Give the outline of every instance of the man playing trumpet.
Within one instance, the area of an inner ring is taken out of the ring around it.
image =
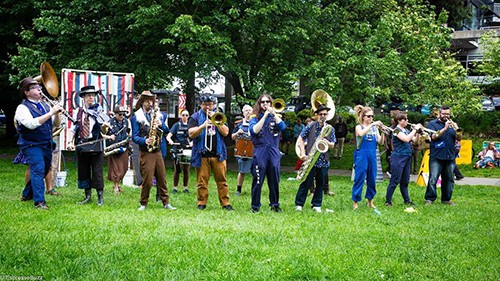
[[[451,200],[454,186],[454,178],[453,176],[454,162],[456,156],[455,145],[456,140],[460,141],[462,137],[461,133],[457,133],[458,129],[457,124],[450,120],[450,109],[447,105],[442,105],[439,111],[439,117],[428,124],[428,129],[435,131],[435,133],[431,133],[430,154],[429,163],[429,179],[425,196],[425,204],[432,204],[437,198],[436,186],[439,176],[441,176],[441,203],[449,205],[455,205]]]

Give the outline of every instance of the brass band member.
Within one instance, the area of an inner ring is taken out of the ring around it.
[[[310,164],[314,165],[304,181],[300,185],[295,200],[296,211],[301,211],[305,203],[309,188],[312,184],[314,179],[316,179],[316,188],[311,202],[313,211],[317,212],[321,212],[321,209],[323,196],[325,183],[328,179],[328,169],[330,166],[329,158],[330,159],[328,150],[325,152],[320,153],[315,163]],[[297,145],[302,154],[301,160],[306,161],[311,150],[315,144],[316,140],[321,137],[328,145],[330,149],[334,147],[336,139],[333,127],[327,136],[321,136],[321,132],[325,126],[329,108],[321,104],[315,112],[318,120],[309,124],[302,132],[297,140]],[[304,144],[307,140],[307,146]]]
[[[271,96],[267,94],[263,94],[258,98],[254,107],[254,113],[256,116],[250,119],[250,131],[254,146],[252,168],[253,179],[252,184],[252,199],[251,204],[252,212],[256,213],[260,211],[261,203],[261,193],[264,179],[267,177],[267,181],[269,189],[269,198],[271,210],[275,212],[283,212],[279,203],[280,162],[282,155],[278,148],[281,134],[285,129],[286,125],[272,107],[272,100]]]
[[[159,195],[165,209],[172,210],[177,209],[169,203],[169,199],[166,180],[164,160],[160,148],[163,130],[168,130],[164,117],[155,106],[155,96],[149,91],[145,91],[141,93],[135,107],[136,111],[133,116],[131,121],[132,129],[132,140],[139,145],[139,154],[140,170],[143,180],[142,185],[139,211],[145,210],[148,203],[150,192],[153,182],[153,177],[155,177],[157,186],[159,190]]]
[[[179,180],[181,172],[183,173],[183,192],[188,193],[189,174],[190,164],[188,163],[180,163],[180,158],[181,156],[179,152],[183,149],[191,148],[192,144],[189,138],[188,127],[189,110],[182,110],[181,115],[181,119],[176,123],[172,127],[166,138],[169,144],[174,146],[171,148],[172,153],[172,157],[174,161],[173,193],[177,193]]]
[[[242,109],[243,117],[244,117],[239,124],[235,125],[231,138],[234,140],[240,139],[244,140],[248,140],[249,143],[247,145],[253,145],[251,142],[251,138],[249,128],[249,122],[253,109],[250,105],[244,105]],[[237,187],[236,196],[240,195],[242,191],[242,186],[244,181],[245,175],[250,173],[251,171],[252,157],[246,157],[236,156],[238,166]]]
[[[112,147],[112,150],[108,156],[108,172],[107,179],[113,182],[114,193],[121,193],[122,191],[119,185],[120,182],[124,177],[128,169],[129,156],[128,151],[128,141],[131,136],[131,127],[129,119],[125,118],[128,112],[128,108],[124,106],[116,106],[114,109],[114,117],[110,121],[111,128],[108,131],[107,135],[111,136],[112,139],[108,141],[107,148]],[[114,146],[119,145],[118,148]]]
[[[91,188],[97,189],[98,199],[97,205],[103,205],[103,190],[104,186],[103,173],[103,160],[102,142],[98,141],[102,139],[101,131],[110,125],[106,122],[110,119],[103,111],[102,107],[96,102],[96,95],[101,91],[97,90],[91,85],[82,87],[78,94],[80,98],[83,98],[83,106],[78,108],[73,115],[78,122],[73,124],[71,131],[74,135],[69,138],[75,142],[68,144],[68,149],[73,150],[76,144],[76,150],[78,166],[78,189],[85,189],[85,198],[77,204],[86,204],[90,202],[91,198]],[[81,145],[87,143],[91,143],[94,142],[97,147],[102,147],[89,152],[84,149]]]
[[[47,210],[49,208],[46,204],[44,194],[44,178],[51,169],[53,144],[52,137],[52,128],[53,124],[59,127],[60,119],[59,113],[62,107],[58,105],[51,108],[46,104],[40,102],[42,97],[42,88],[32,77],[27,77],[20,82],[19,89],[23,102],[17,107],[14,118],[19,136],[18,144],[22,153],[27,159],[30,171],[30,179],[26,184],[22,194],[21,201],[34,200],[35,208]]]
[[[428,128],[437,132],[431,134],[429,166],[429,179],[425,196],[425,204],[431,204],[437,199],[436,184],[440,175],[441,177],[441,203],[449,205],[455,205],[451,200],[454,186],[454,179],[453,175],[454,161],[456,157],[455,144],[456,140],[460,141],[462,139],[462,135],[457,133],[453,127],[453,123],[450,119],[450,108],[444,104],[439,111],[439,117],[428,124]]]
[[[215,126],[210,119],[213,113],[216,98],[211,95],[204,95],[200,97],[200,103],[201,109],[193,114],[188,121],[188,128],[189,136],[193,141],[191,165],[196,168],[197,176],[197,208],[200,210],[205,210],[208,199],[208,181],[210,177],[210,171],[212,171],[217,185],[218,190],[219,202],[224,210],[234,211],[230,204],[228,187],[226,178],[227,166],[226,162],[227,152],[223,137],[228,136],[229,130],[226,124],[222,124]]]

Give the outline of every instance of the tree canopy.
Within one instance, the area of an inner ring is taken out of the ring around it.
[[[26,26],[21,33],[17,54],[12,56],[9,63],[18,71],[11,76],[12,83],[35,73],[40,62],[48,61],[56,68],[69,68],[134,72],[138,89],[168,86],[175,77],[180,77],[187,86],[195,73],[211,81],[215,69],[233,86],[237,100],[252,101],[264,90],[278,97],[288,97],[292,92],[299,77],[304,77],[310,89],[323,88],[340,104],[360,103],[374,105],[393,96],[414,104],[430,103],[435,104],[446,103],[461,110],[470,109],[478,90],[465,79],[465,72],[459,63],[452,59],[448,51],[451,38],[450,30],[443,26],[448,17],[444,9],[438,16],[426,1],[412,0],[349,1],[273,0],[222,1],[208,0],[112,0],[104,2],[83,0],[67,1],[58,0],[52,1],[32,0],[36,12],[32,26]],[[198,91],[188,87],[188,91]]]

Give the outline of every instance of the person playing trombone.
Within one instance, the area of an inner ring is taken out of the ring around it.
[[[400,112],[395,115],[394,120],[397,124],[396,128],[393,130],[392,137],[393,151],[390,158],[391,166],[392,168],[390,181],[387,189],[385,205],[389,207],[392,206],[392,197],[397,185],[399,184],[401,193],[405,204],[414,205],[410,198],[408,190],[408,186],[410,179],[411,166],[412,148],[411,142],[417,142],[419,136],[416,132],[421,128],[420,124],[413,126],[411,131],[405,128],[408,124],[406,113]]]
[[[188,121],[188,130],[189,138],[193,140],[192,154],[191,159],[191,165],[196,168],[197,178],[197,208],[200,210],[205,210],[208,199],[208,181],[210,177],[210,173],[212,170],[218,189],[219,202],[223,209],[230,211],[234,211],[230,203],[228,186],[226,178],[227,166],[226,162],[227,156],[227,152],[224,139],[229,133],[229,129],[223,120],[216,124],[210,119],[215,114],[213,110],[216,100],[214,96],[206,94],[200,97],[200,110],[191,115]]]

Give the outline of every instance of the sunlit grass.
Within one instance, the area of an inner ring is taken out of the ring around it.
[[[34,210],[32,202],[19,201],[23,184],[24,166],[10,164],[11,159],[0,159],[0,222],[2,237],[0,248],[0,275],[17,276],[43,276],[44,280],[386,280],[499,280],[499,228],[498,220],[500,191],[498,187],[486,186],[456,186],[454,196],[457,206],[423,205],[424,189],[411,183],[410,190],[412,199],[416,204],[417,213],[406,213],[398,191],[394,197],[394,208],[383,207],[387,181],[378,184],[378,193],[375,200],[381,215],[362,205],[358,211],[353,211],[350,199],[351,182],[348,178],[331,177],[331,186],[336,195],[324,198],[323,210],[330,209],[335,212],[313,213],[309,208],[310,196],[302,213],[294,211],[294,198],[299,183],[285,180],[293,174],[282,174],[280,201],[285,212],[279,214],[271,212],[266,206],[268,194],[265,184],[262,197],[263,207],[259,214],[250,213],[250,176],[246,179],[242,196],[233,196],[236,189],[236,174],[229,171],[228,178],[232,204],[236,210],[232,212],[223,211],[219,206],[214,180],[210,180],[210,195],[206,211],[196,210],[195,173],[192,169],[189,194],[170,194],[172,204],[179,209],[168,212],[152,200],[145,211],[138,212],[140,190],[125,187],[122,195],[113,195],[111,183],[106,182],[104,207],[97,207],[95,190],[91,204],[81,206],[74,204],[83,198],[83,192],[76,189],[76,174],[74,163],[68,162],[68,186],[58,190],[64,195],[47,197],[49,211]],[[169,167],[167,174],[170,190],[172,171]]]

